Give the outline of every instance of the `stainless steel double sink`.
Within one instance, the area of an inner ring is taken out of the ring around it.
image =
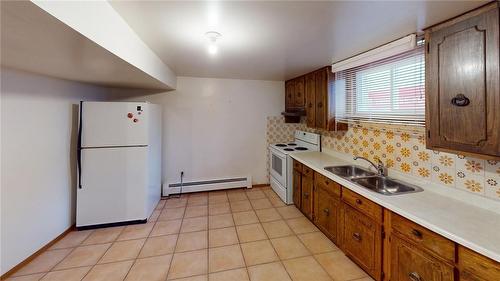
[[[361,186],[378,193],[386,195],[394,195],[418,192],[423,191],[423,189],[417,186],[399,181],[395,179],[377,174],[368,170],[355,165],[345,165],[341,166],[333,166],[325,167],[325,170],[344,178]]]

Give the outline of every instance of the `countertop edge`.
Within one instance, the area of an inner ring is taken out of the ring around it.
[[[301,158],[299,153],[295,154],[289,154],[292,158],[311,168],[322,175],[361,195],[387,209],[437,233],[448,239],[474,251],[492,259],[500,263],[500,254],[478,245],[455,234],[450,233],[439,226],[428,222],[411,213],[389,203],[383,201],[373,195],[371,191],[358,186],[354,183],[341,177],[328,172],[322,168],[315,167],[315,164]],[[327,154],[331,158],[340,162],[349,163],[346,161]],[[470,207],[477,208],[474,205]]]

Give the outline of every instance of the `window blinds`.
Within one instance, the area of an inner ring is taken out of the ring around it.
[[[415,125],[424,125],[425,117],[425,67],[423,42],[419,42],[418,46],[412,50],[367,64],[344,70],[335,73],[334,87],[336,104],[336,120],[342,122],[349,122],[358,121]]]

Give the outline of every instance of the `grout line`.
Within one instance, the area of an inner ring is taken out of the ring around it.
[[[85,240],[95,231],[93,229],[89,234],[86,239],[85,239],[81,242],[70,251],[69,251],[67,255],[65,255],[63,259],[62,259],[52,267],[51,267],[47,273],[52,271],[54,269],[70,255],[79,247],[81,247],[81,245],[83,242]],[[111,242],[110,245],[111,247]],[[68,249],[67,247],[66,249]],[[68,267],[67,269],[69,269]]]
[[[135,264],[138,258],[137,258],[147,241],[147,239],[152,231],[156,222],[154,222],[153,226],[148,233],[148,235],[144,238],[135,239],[123,240],[117,241],[119,240],[117,240],[123,231],[125,230],[126,226],[125,226],[117,237],[111,244],[95,265],[93,265],[90,269],[84,276],[82,279],[83,280],[99,263],[99,262],[114,244],[119,242],[126,241],[135,240],[144,239],[144,243],[142,244],[141,248],[138,253],[135,259],[133,259],[133,262],[127,272],[124,278],[125,279]],[[108,263],[104,263],[102,264],[106,264]]]
[[[43,272],[23,275],[15,276],[17,277],[45,273],[41,278],[43,279],[47,274],[51,272],[55,272],[72,269],[86,267],[90,267],[88,272],[82,277],[82,279],[95,267],[102,258],[115,242],[122,242],[116,240],[121,234],[124,230],[126,226],[120,228],[121,229],[119,233],[114,240],[108,242],[89,244],[83,244],[88,240],[92,234],[98,230],[92,230],[86,238],[76,246],[74,247],[61,248],[57,249],[49,250],[48,251],[68,249],[73,249],[65,255],[63,259],[57,263],[46,272]],[[54,270],[59,264],[69,256],[72,252],[78,248],[99,245],[104,245],[109,244],[110,245],[99,259],[96,264],[92,265],[77,266],[61,269]],[[113,263],[131,260],[130,258],[126,260],[110,262],[108,263]],[[126,241],[144,239],[139,237],[139,239],[135,239],[123,240]],[[109,264],[107,263],[101,263],[104,264]]]
[[[71,247],[55,249],[53,250],[72,249],[67,253],[62,260],[55,265],[47,272],[35,273],[31,274],[21,275],[22,276],[37,274],[43,274],[42,278],[50,272],[55,271],[59,271],[85,267],[90,267],[88,271],[83,278],[85,278],[97,265],[101,265],[124,262],[127,261],[134,261],[128,271],[125,277],[126,278],[129,274],[131,270],[136,263],[138,259],[150,258],[168,255],[172,256],[169,266],[169,270],[167,273],[167,279],[170,271],[173,258],[176,253],[177,243],[181,233],[179,228],[179,232],[155,236],[151,236],[151,234],[158,223],[164,220],[156,220],[154,221],[150,221],[147,223],[153,225],[149,231],[146,237],[140,237],[129,239],[122,240],[118,240],[125,230],[126,226],[122,228],[114,240],[106,243],[99,243],[83,245],[83,244],[90,236],[95,230],[92,230],[86,238],[79,244],[74,247]],[[99,263],[99,262],[115,243],[126,241],[137,240],[144,240],[138,255],[141,253],[148,239],[156,237],[166,236],[170,236],[172,235],[177,235],[176,243],[175,244],[173,253],[169,254],[159,255],[155,255],[146,257],[130,259],[109,262],[103,263]],[[108,248],[98,260],[96,264],[92,265],[82,266],[78,266],[56,270],[52,270],[60,263],[68,257],[76,248],[97,245],[104,245],[109,244]],[[247,275],[249,278],[248,268],[243,253],[241,246],[241,242],[237,233],[236,229],[237,225],[235,223],[231,206],[232,202],[229,200],[226,202],[221,202],[229,204],[231,218],[233,222],[232,226],[217,228],[213,229],[234,228],[236,233],[237,238],[239,247],[244,260],[245,266],[240,268],[245,268],[247,271]],[[173,220],[181,220],[181,227],[185,218],[186,210],[188,206],[186,199],[186,204],[183,206],[168,208],[166,203],[170,199],[161,199],[165,202],[162,208],[155,207],[154,211],[159,211],[161,215],[161,213],[169,209],[178,208],[184,208],[182,218],[178,219],[170,219]],[[256,215],[255,211],[259,210],[275,208],[273,209],[279,208],[279,207],[272,205],[272,207],[260,209],[255,209],[247,195],[245,190],[241,190],[242,194],[244,194],[247,199],[232,201],[234,202],[242,201],[247,200],[250,202],[251,210],[244,211],[242,212],[247,212],[252,211]],[[207,231],[207,243],[208,245],[209,239],[209,234],[212,229],[203,230],[185,232],[183,233],[189,233],[203,231]],[[207,255],[210,248],[217,248],[229,246],[234,246],[235,244],[227,245],[215,247],[211,247],[207,245]],[[196,206],[206,206],[208,209],[211,204],[208,200],[209,193],[205,196],[207,196],[207,204],[201,205],[193,205]],[[262,227],[262,222],[257,215],[258,224]],[[199,249],[178,253],[185,253],[195,251],[201,251]],[[265,198],[270,199],[266,192],[259,190],[265,194]],[[264,229],[264,233],[269,241],[270,243],[270,239]],[[221,272],[230,270],[239,269],[235,268],[233,269],[223,270],[217,272]],[[273,248],[280,262],[279,256],[278,256],[276,251],[273,246]],[[228,197],[227,192],[224,192],[227,199]],[[207,217],[207,221],[209,216],[199,216],[202,217]],[[279,261],[268,262],[270,263],[274,263]],[[211,203],[213,205],[219,203]],[[282,217],[279,211],[278,214]],[[258,199],[264,199],[263,197]],[[218,215],[224,215],[223,213]],[[248,225],[247,223],[242,225]],[[250,242],[256,242],[255,240]],[[207,262],[209,260],[207,257]]]
[[[81,278],[83,279],[97,264],[98,261],[102,258],[112,245],[114,243],[109,243],[109,244],[108,248],[104,252],[99,258],[96,263],[96,264],[83,266],[78,266],[66,268],[58,270],[54,270],[57,271],[68,269],[72,269],[80,267],[86,267],[90,266],[91,267],[87,273]],[[99,244],[102,245],[106,245],[104,244]],[[59,263],[54,267],[55,268]],[[71,254],[73,252],[72,250]]]
[[[276,249],[271,240],[271,239],[267,233],[262,225],[262,223],[260,220],[260,218],[258,218],[261,226],[264,232],[264,233],[268,239],[268,240],[276,255],[278,259],[278,261],[274,261],[277,262],[283,267],[283,268],[290,280],[293,280],[292,277],[288,271],[287,271],[285,266],[284,265],[283,261],[280,257]],[[278,212],[278,213],[280,216],[282,215]],[[273,262],[268,263],[270,264],[271,263],[275,263]],[[266,195],[267,197],[267,194]]]
[[[184,221],[184,216],[186,211],[186,207],[184,210],[183,216],[181,219],[181,224],[179,228],[179,230],[177,234],[177,238],[175,243],[173,252],[170,260],[168,269],[167,273],[165,277],[165,280],[168,280],[169,275],[172,268],[172,264],[175,256],[178,240],[179,242],[179,237],[181,233],[182,225]],[[182,196],[182,194],[181,194],[179,200]],[[187,203],[187,197],[186,199],[186,205]]]
[[[234,226],[236,234],[236,239],[237,237],[238,244],[237,244],[240,250],[241,255],[243,259],[244,266],[247,273],[247,275],[249,278],[247,262],[241,246],[241,243],[236,226],[236,223]],[[230,206],[231,216],[233,218],[233,222],[234,224],[234,219],[232,213],[232,209]],[[245,196],[247,198],[246,193],[243,193]]]
[[[150,234],[151,234],[158,221],[159,220],[157,220],[153,222],[153,225],[145,238],[145,240],[138,253],[138,254],[134,260],[134,261],[128,270],[123,279],[124,280],[125,280],[136,263],[139,258],[139,256],[148,240],[150,238]],[[164,204],[163,202],[163,206],[160,210],[160,216],[166,204],[166,200]],[[160,204],[159,202],[158,204]]]
[[[208,278],[210,270],[210,245],[209,247],[210,239],[210,233],[209,220],[207,215],[207,250],[206,254],[207,252],[206,266],[207,264],[207,281],[208,279]],[[208,216],[209,214],[209,208],[207,205],[207,214]],[[207,200],[209,200],[208,197]]]

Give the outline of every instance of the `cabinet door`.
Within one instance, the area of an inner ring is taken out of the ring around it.
[[[469,249],[459,245],[458,248],[458,264],[460,281],[473,281],[500,280],[500,263],[479,254]]]
[[[316,107],[315,98],[315,90],[316,84],[315,75],[316,74],[313,73],[306,75],[305,80],[306,108],[305,107],[307,118],[307,127],[314,128],[315,126],[315,111]]]
[[[301,209],[301,199],[302,195],[301,186],[302,176],[300,172],[294,169],[293,172],[293,201],[296,207],[300,209]]]
[[[294,102],[293,98],[294,96],[294,84],[293,80],[292,80],[285,82],[285,107],[286,111],[287,111],[292,108],[293,108]]]
[[[487,281],[492,279],[485,279],[471,273],[467,271],[460,271],[458,275],[459,275],[458,281]]]
[[[327,113],[327,99],[328,91],[327,82],[328,84],[327,70],[322,69],[322,70],[317,71],[315,76],[316,80],[315,95],[316,108],[315,113],[315,127],[317,128],[326,129],[327,125],[326,123]]]
[[[318,228],[322,230],[329,238],[335,242],[337,242],[337,229],[339,221],[338,216],[340,208],[340,200],[333,196],[330,191],[326,189],[320,184],[315,184],[315,198],[314,202],[315,210],[315,222]]]
[[[381,262],[382,258],[382,241],[381,230],[382,226],[373,220],[357,211],[344,203],[344,235],[343,244],[345,252],[348,256],[375,279],[380,281],[382,266]]]
[[[304,214],[310,219],[312,219],[312,215],[313,183],[313,178],[311,173],[311,176],[307,176],[303,175],[302,178],[302,182],[301,189],[302,193],[301,202],[301,209]]]
[[[500,100],[499,55],[499,27],[498,6],[479,14],[464,16],[463,20],[450,23],[441,28],[433,28],[426,33],[426,40],[428,45],[426,59],[426,72],[427,144],[429,148],[440,148],[473,153],[500,156]]]
[[[305,79],[302,75],[302,77],[296,78],[294,82],[295,85],[294,90],[294,107],[299,108],[304,108],[305,104],[305,98],[304,89],[305,83]]]
[[[416,246],[403,240],[396,235],[393,235],[391,239],[391,281],[408,281],[453,281],[453,266],[441,261],[425,253]]]

